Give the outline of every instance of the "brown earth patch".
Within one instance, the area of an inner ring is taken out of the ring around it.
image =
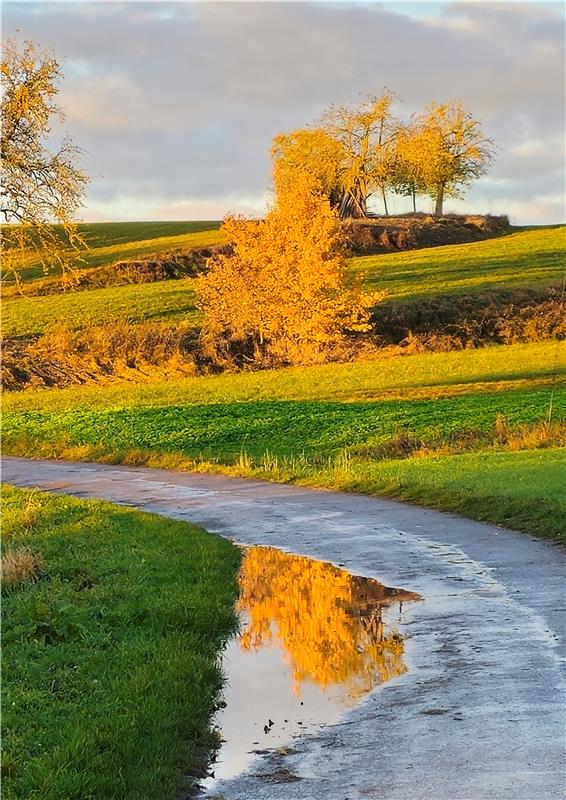
[[[376,254],[415,249],[441,245],[465,243],[486,239],[509,232],[510,226],[508,216],[474,215],[448,215],[440,218],[425,214],[416,214],[397,217],[378,217],[366,219],[349,220],[343,223],[343,229],[353,254],[358,255]]]

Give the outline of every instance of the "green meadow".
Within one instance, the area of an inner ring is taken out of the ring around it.
[[[443,294],[474,293],[496,288],[533,287],[561,284],[566,253],[565,227],[558,226],[512,230],[509,234],[467,244],[448,245],[383,255],[359,257],[352,260],[352,270],[364,274],[367,288],[386,290],[390,299],[412,300]]]
[[[53,389],[29,389],[4,395],[4,452],[25,455],[90,459],[236,473],[393,496],[505,524],[543,535],[559,536],[564,498],[560,490],[561,446],[564,442],[564,345],[554,340],[392,357],[385,351],[355,362],[194,377],[159,377]],[[367,289],[387,289],[387,303],[407,300],[418,305],[420,299],[561,284],[565,252],[564,227],[513,229],[509,234],[478,242],[351,259],[351,271],[364,273]],[[191,278],[151,283],[98,288],[53,295],[11,298],[4,301],[3,335],[39,334],[63,324],[79,328],[116,321],[199,324]],[[97,264],[148,248],[153,252],[179,244],[182,237],[219,237],[216,223],[128,223],[85,226]]]
[[[199,221],[195,222],[127,222],[105,223],[83,223],[78,225],[78,230],[87,247],[79,249],[72,260],[76,270],[102,266],[125,260],[131,260],[150,255],[164,253],[183,248],[204,247],[221,242],[220,221]],[[20,276],[25,283],[44,276],[44,270],[31,250],[24,258]]]
[[[237,623],[233,608],[240,551],[227,541],[186,524],[96,501],[85,501],[4,487],[2,499],[3,587],[3,796],[8,800],[44,800],[70,797],[151,800],[173,796],[186,782],[185,775],[201,776],[216,742],[208,727],[222,678],[218,665],[218,651]]]
[[[157,321],[171,323],[185,320],[196,324],[199,318],[194,306],[195,300],[191,278],[143,284],[133,284],[92,289],[76,292],[71,291],[53,295],[9,298],[3,302],[2,326],[2,336],[21,336],[46,332],[62,325],[78,328],[110,323],[114,320],[129,322]]]
[[[254,401],[309,401],[347,403],[365,401],[395,400],[399,403],[424,398],[430,401],[442,397],[460,395],[481,395],[486,392],[503,394],[506,390],[550,387],[558,365],[559,376],[563,377],[566,371],[562,355],[565,345],[554,342],[538,342],[507,346],[492,346],[478,349],[383,358],[347,363],[334,363],[318,366],[207,375],[149,384],[132,384],[90,385],[57,389],[41,389],[7,393],[4,399],[4,410],[8,422],[11,412],[41,411],[48,413],[84,409],[114,409],[153,406],[162,407],[201,404],[238,404]]]

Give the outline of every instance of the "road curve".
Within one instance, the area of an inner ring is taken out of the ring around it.
[[[426,601],[406,607],[409,673],[384,685],[361,705],[318,733],[296,741],[290,753],[259,756],[249,773],[215,786],[212,796],[230,800],[516,800],[562,800],[566,792],[564,747],[566,731],[561,677],[565,653],[565,549],[519,533],[388,500],[226,477],[104,465],[6,458],[2,462],[4,482],[86,497],[98,497],[202,525],[244,544],[263,544],[332,562],[385,583],[420,593]]]

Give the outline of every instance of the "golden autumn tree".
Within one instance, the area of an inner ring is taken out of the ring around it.
[[[342,144],[321,128],[307,128],[279,134],[273,140],[271,151],[276,185],[286,181],[286,175],[292,176],[298,171],[304,171],[314,176],[322,192],[329,200],[331,208],[338,208],[342,198],[342,176],[345,160]]]
[[[417,138],[416,143],[420,169],[420,177],[423,193],[429,194],[435,201],[435,215],[442,216],[444,199],[449,196],[454,197],[461,197],[464,189],[474,180],[485,174],[495,155],[495,144],[484,135],[481,124],[464,106],[460,101],[450,103],[438,104],[432,103],[424,114],[416,119]]]
[[[323,130],[341,145],[344,159],[341,169],[341,178],[342,198],[339,210],[340,217],[365,217],[367,213],[367,200],[377,189],[381,193],[386,213],[388,213],[386,192],[391,184],[392,171],[391,166],[392,147],[397,133],[397,123],[392,113],[394,94],[386,89],[380,96],[370,96],[364,99],[356,106],[332,106],[323,116],[320,123]]]
[[[276,201],[263,220],[228,217],[223,224],[224,235],[232,243],[233,253],[213,258],[209,272],[197,279],[198,304],[204,313],[201,341],[205,354],[218,364],[288,364],[311,363],[324,360],[342,343],[347,332],[367,331],[370,308],[377,302],[377,295],[364,294],[359,281],[347,282],[345,254],[335,215],[316,178],[303,169],[276,174]]]
[[[88,177],[76,166],[81,151],[68,139],[64,137],[55,153],[49,150],[46,143],[54,118],[63,118],[63,112],[55,101],[61,76],[61,65],[52,54],[39,50],[33,42],[26,42],[20,47],[15,38],[5,42],[1,66],[2,101],[1,106],[1,206],[3,222],[12,223],[3,227],[3,271],[18,280],[19,270],[26,262],[40,262],[45,270],[54,265],[65,267],[69,256],[82,242],[73,219],[80,205]]]
[[[426,193],[425,177],[427,168],[426,160],[427,156],[426,139],[426,133],[422,127],[413,122],[401,127],[395,145],[394,174],[393,181],[396,194],[412,197],[413,212],[417,212],[416,199],[418,195]]]
[[[341,218],[366,217],[368,197],[379,191],[388,214],[387,192],[393,185],[395,146],[398,124],[392,113],[394,94],[385,90],[380,96],[372,96],[365,98],[355,106],[332,106],[321,118],[315,127],[295,131],[275,137],[272,149],[275,173],[280,175],[296,168],[303,169],[316,176],[322,190]]]

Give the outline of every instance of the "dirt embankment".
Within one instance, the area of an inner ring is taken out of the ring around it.
[[[348,221],[343,223],[343,229],[353,253],[357,255],[375,254],[422,248],[441,245],[472,242],[503,234],[510,229],[509,221],[506,216],[452,215],[437,218],[431,215],[417,214],[399,217],[383,217]]]
[[[186,324],[146,323],[132,324],[116,320],[110,325],[90,326],[86,329],[72,330],[63,326],[42,336],[6,339],[2,344],[2,382],[5,390],[19,390],[35,387],[62,387],[71,385],[119,380],[150,380],[205,372],[211,368],[198,345],[199,330]],[[347,360],[378,350],[394,355],[431,351],[442,352],[494,343],[504,344],[566,338],[566,324],[560,290],[556,288],[536,289],[491,290],[475,295],[443,296],[417,302],[396,302],[379,304],[374,311],[372,331],[354,338],[336,358]]]
[[[121,261],[99,267],[69,271],[62,276],[51,276],[25,284],[21,289],[12,285],[3,289],[3,296],[6,298],[22,294],[26,296],[59,294],[68,291],[132,284],[148,283],[167,280],[174,280],[186,277],[195,277],[206,270],[208,260],[217,255],[230,253],[231,249],[230,245],[218,245],[209,247],[180,250],[150,255],[144,258]]]
[[[62,326],[43,335],[6,339],[2,343],[2,383],[4,390],[15,391],[28,388],[59,387],[92,383],[105,383],[115,380],[147,380],[195,374],[197,368],[198,350],[197,345],[198,331],[184,324],[168,325],[153,323],[130,324],[116,320],[110,325],[91,326],[87,329],[73,330]]]

